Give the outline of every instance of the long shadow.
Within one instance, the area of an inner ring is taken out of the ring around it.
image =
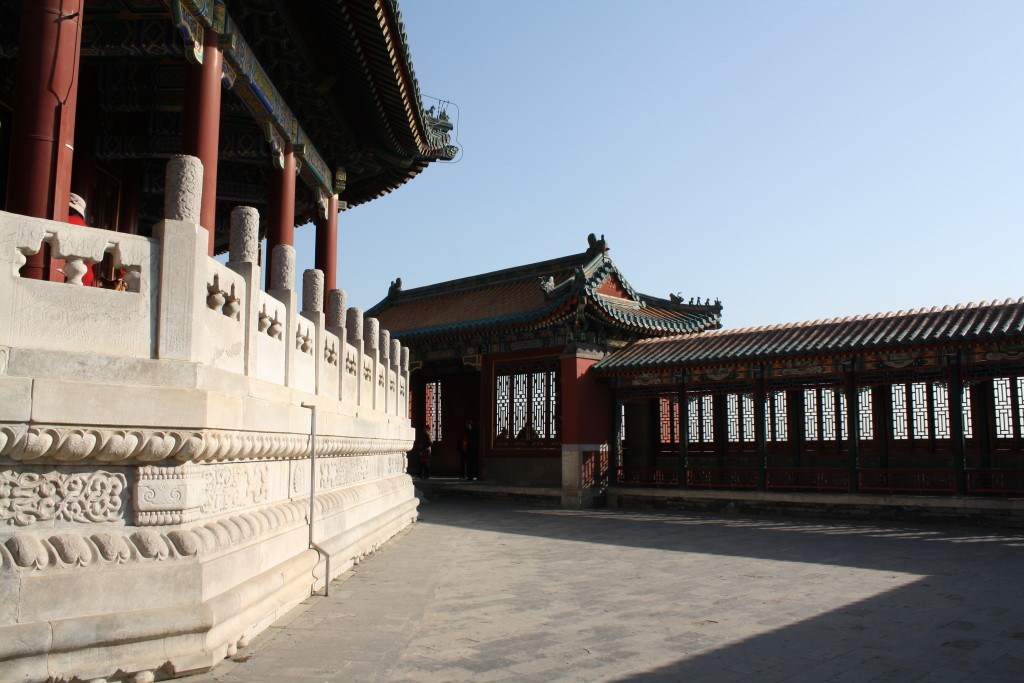
[[[420,508],[420,522],[564,540],[666,550],[832,565],[932,575],[937,565],[948,561],[952,548],[957,548],[957,561],[973,567],[1013,560],[1024,570],[1024,533],[1011,530],[967,527],[898,524],[680,512],[658,513],[643,511],[603,510],[574,511],[491,502],[444,500]]]
[[[749,636],[731,640],[715,621],[694,622],[667,642],[659,643],[661,662],[615,680],[626,681],[914,681],[921,680],[1024,681],[1024,534],[1010,530],[739,516],[692,513],[656,513],[613,510],[569,511],[491,503],[444,501],[420,509],[423,523],[588,543],[888,571],[920,576],[872,596],[808,617],[771,620],[752,626]],[[652,662],[638,652],[629,661]]]

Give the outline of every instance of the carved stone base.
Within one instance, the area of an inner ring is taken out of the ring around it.
[[[172,676],[211,668],[326,582],[326,563],[317,551],[308,549],[308,499],[296,499],[242,514],[174,527],[108,527],[102,530],[40,529],[15,533],[0,545],[0,624],[0,665],[0,681],[87,680],[114,676],[119,672]],[[331,575],[336,577],[417,518],[416,501],[411,480],[404,474],[333,489],[318,495],[315,539],[331,555]]]

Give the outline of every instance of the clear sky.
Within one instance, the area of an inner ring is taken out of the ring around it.
[[[1024,3],[1019,0],[616,0],[404,0],[401,5],[421,92],[457,103],[459,161],[436,164],[389,196],[342,213],[339,220],[339,286],[349,291],[349,304],[367,308],[383,298],[392,279],[400,276],[407,288],[582,252],[589,232],[606,235],[611,256],[635,288],[650,295],[722,298],[724,326],[731,328],[1023,296],[1021,266],[1024,238]],[[300,268],[312,267],[312,226],[297,231]]]

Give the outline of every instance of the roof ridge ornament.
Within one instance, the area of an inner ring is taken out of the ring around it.
[[[388,293],[388,298],[393,298],[402,292],[402,280],[400,277],[395,280],[391,282]]]
[[[555,288],[554,276],[549,276],[547,277],[538,277],[540,284],[540,288],[543,292],[546,298],[551,295]]]
[[[592,257],[600,254],[602,255],[607,253],[610,249],[603,233],[599,240],[594,233],[590,233],[587,238],[588,242],[588,249],[585,251],[587,256]]]

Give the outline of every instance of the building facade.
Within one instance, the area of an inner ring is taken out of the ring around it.
[[[567,505],[587,497],[607,475],[609,438],[612,412],[608,385],[597,380],[591,368],[609,351],[640,339],[717,328],[720,318],[721,302],[657,298],[635,291],[610,257],[606,241],[590,234],[587,249],[579,254],[405,291],[396,280],[386,298],[368,311],[412,350],[412,413],[415,424],[432,428],[437,472],[451,476],[459,473],[459,449],[467,420],[479,423],[480,475],[489,481],[515,485],[563,486]]]

